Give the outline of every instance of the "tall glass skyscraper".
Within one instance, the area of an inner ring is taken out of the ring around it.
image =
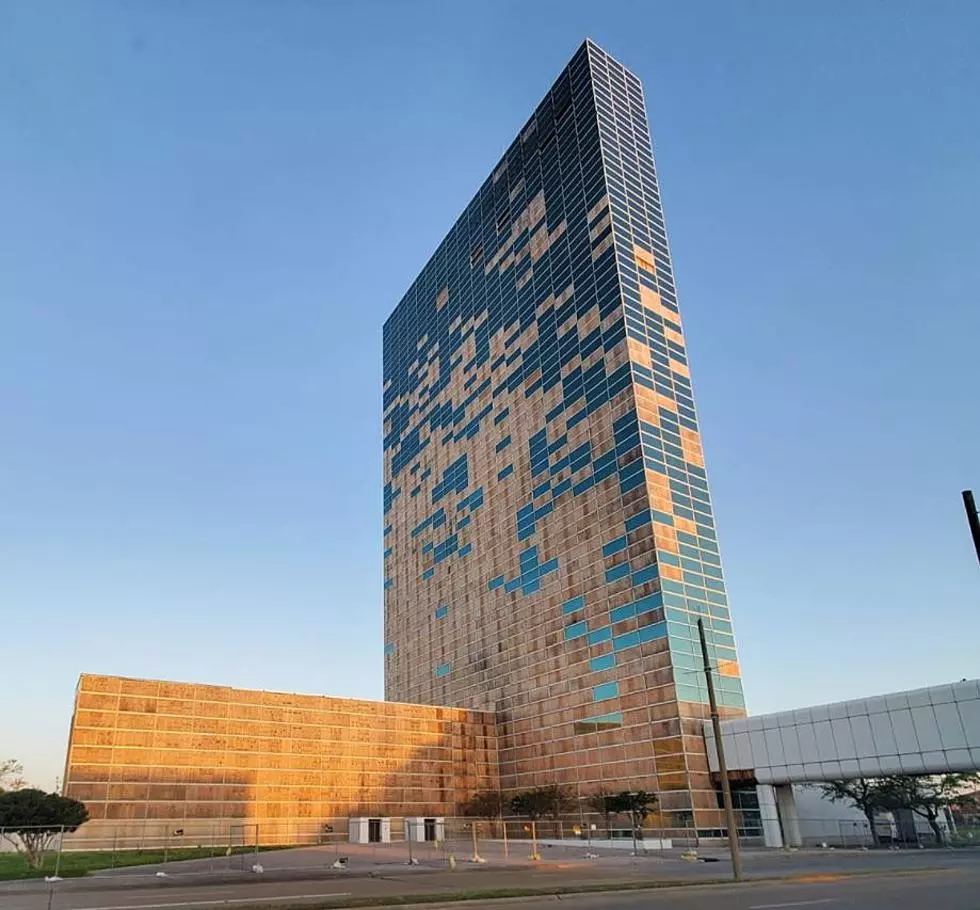
[[[666,823],[720,829],[719,803],[709,776],[701,728],[708,711],[695,622],[705,619],[721,702],[731,714],[743,713],[741,684],[643,95],[639,80],[592,42],[583,44],[405,295],[384,327],[384,533],[386,698],[392,700],[497,711],[501,783],[505,791],[559,782],[585,793],[641,787],[659,792]]]

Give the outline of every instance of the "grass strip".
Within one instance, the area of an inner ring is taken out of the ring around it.
[[[158,865],[164,862],[165,850],[155,849],[143,850],[95,851],[71,851],[63,853],[59,864],[54,853],[46,854],[40,868],[32,868],[22,855],[15,853],[0,853],[0,881],[32,879],[53,875],[57,866],[59,876],[63,878],[81,877],[93,871],[143,865]],[[255,847],[242,848],[237,846],[229,855],[226,848],[190,847],[176,847],[166,851],[167,863],[184,860],[213,858],[216,863],[226,862],[231,858],[255,853]],[[259,848],[259,852],[289,848],[272,846]]]

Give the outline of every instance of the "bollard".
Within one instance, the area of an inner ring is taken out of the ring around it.
[[[482,863],[486,861],[479,856],[478,845],[478,824],[474,821],[471,825],[472,831],[472,855],[471,862],[476,863]]]
[[[536,821],[532,819],[531,823],[532,845],[532,851],[528,858],[533,861],[539,861],[540,857],[537,846],[537,842]]]

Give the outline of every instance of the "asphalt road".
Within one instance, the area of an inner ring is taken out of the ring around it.
[[[802,910],[845,910],[852,908],[871,910],[980,910],[980,874],[932,873],[922,872],[899,876],[856,876],[835,881],[780,883],[747,883],[740,886],[701,886],[655,891],[568,896],[561,900],[573,902],[569,910],[647,910],[651,908],[701,910],[775,910],[795,908]],[[539,901],[521,902],[522,907],[553,907],[555,898],[547,898]],[[480,910],[499,910],[512,905],[507,902],[483,902]]]
[[[47,886],[42,882],[12,884],[0,889],[0,910],[237,910],[253,904],[314,904],[339,896],[376,897],[405,894],[447,894],[455,891],[506,888],[546,888],[601,881],[612,884],[656,878],[666,880],[669,876],[651,875],[652,868],[589,868],[546,862],[532,869],[473,869],[470,873],[398,869],[376,872],[373,876],[290,879],[243,878],[236,880],[203,880],[198,876],[136,881],[95,877]],[[898,857],[887,870],[878,864],[888,858],[867,857],[873,871],[859,861],[848,871],[836,871],[839,861],[817,869],[802,856],[778,871],[769,869],[765,872],[793,876],[789,881],[756,881],[739,885],[697,885],[636,892],[562,896],[562,900],[574,902],[574,910],[661,908],[709,908],[713,910],[779,910],[784,907],[820,910],[845,910],[856,907],[895,910],[980,910],[980,850],[943,855]],[[523,898],[519,906],[554,905],[556,898]],[[731,873],[719,863],[711,870],[719,878]],[[505,901],[482,902],[481,907],[515,906]]]
[[[647,891],[564,896],[561,901],[571,904],[570,910],[647,910],[651,908],[700,910],[779,910],[793,908],[820,910],[887,910],[980,910],[980,870],[959,869],[950,871],[922,872],[888,876],[876,875],[847,877],[829,881],[752,882],[737,886],[694,886]],[[241,888],[184,889],[163,893],[155,891],[124,895],[114,890],[108,903],[103,903],[92,893],[71,895],[72,903],[55,902],[52,908],[80,910],[189,910],[193,908],[242,907],[253,901],[303,903],[339,893],[337,888],[301,888],[297,882],[292,886],[280,884],[273,894],[264,886],[248,888],[248,897],[241,897]],[[39,910],[47,906],[46,900],[24,900],[28,895],[4,895],[3,910]],[[553,907],[557,901],[553,896],[539,899],[521,899],[519,907]],[[507,901],[481,902],[482,910],[502,910],[516,905]]]

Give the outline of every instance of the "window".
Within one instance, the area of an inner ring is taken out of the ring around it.
[[[623,536],[607,544],[603,547],[602,552],[604,557],[609,557],[626,548],[627,544],[627,538]]]
[[[611,627],[605,626],[591,632],[588,637],[590,645],[595,645],[610,640],[612,637]]]
[[[605,573],[605,579],[606,583],[610,583],[622,578],[630,574],[630,567],[628,562],[626,562],[606,570]]]
[[[619,682],[609,682],[593,687],[592,692],[593,701],[597,702],[619,697]]]
[[[615,712],[609,714],[588,718],[575,722],[574,727],[574,733],[578,735],[603,731],[622,727],[623,723],[623,716],[621,712]]]

